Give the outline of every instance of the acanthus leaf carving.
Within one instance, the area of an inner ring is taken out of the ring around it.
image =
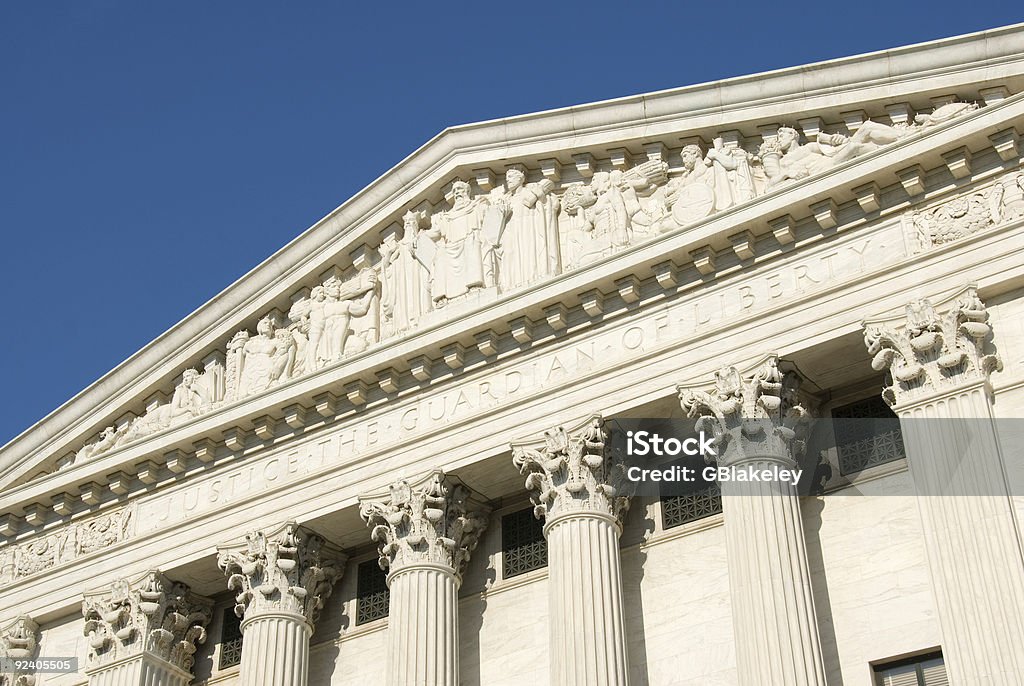
[[[12,660],[32,660],[36,657],[40,636],[38,623],[27,615],[21,615],[5,626],[0,629],[0,656]],[[26,672],[9,675],[0,675],[0,684],[14,686],[35,686],[37,680],[35,674]]]
[[[891,406],[902,405],[972,381],[988,381],[991,373],[1002,369],[1002,363],[991,342],[992,329],[989,323],[989,314],[975,287],[969,286],[955,299],[945,314],[940,314],[928,299],[916,299],[905,307],[905,319],[901,322],[865,320],[864,335],[873,370],[887,372],[887,386],[883,391],[883,397]]]
[[[710,392],[682,386],[678,388],[681,407],[688,417],[697,419],[696,429],[711,435],[718,454],[714,461],[723,467],[731,467],[747,459],[770,458],[790,462],[802,452],[804,437],[811,415],[798,399],[799,377],[793,373],[784,373],[779,369],[777,355],[771,354],[745,379],[735,366],[723,366],[715,372],[715,388]]]
[[[186,672],[191,670],[198,645],[206,641],[206,626],[212,618],[213,600],[192,594],[187,585],[172,581],[155,569],[134,580],[119,579],[109,588],[86,593],[83,600],[84,633],[88,638],[88,670],[94,670],[116,661],[148,653]]]
[[[633,485],[626,477],[625,466],[621,457],[610,448],[608,430],[602,417],[596,414],[581,428],[571,432],[560,426],[545,432],[543,445],[539,447],[524,443],[513,445],[513,463],[526,478],[526,488],[530,491],[536,517],[550,522],[555,517],[577,513],[599,513],[611,516],[620,524],[629,506]]]
[[[368,495],[360,498],[360,515],[371,529],[371,539],[378,544],[381,568],[393,574],[416,564],[433,564],[448,567],[459,580],[487,524],[488,507],[474,499],[466,486],[445,476],[444,472],[436,470],[417,482],[400,480],[390,485],[387,495]]]
[[[228,589],[236,592],[235,613],[241,618],[248,619],[266,613],[284,612],[302,616],[312,627],[341,575],[346,557],[339,550],[317,534],[292,522],[288,522],[273,532],[253,531],[247,534],[243,543],[218,547],[218,565],[228,578]]]

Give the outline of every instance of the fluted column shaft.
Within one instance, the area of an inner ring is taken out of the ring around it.
[[[268,613],[248,617],[242,624],[243,639],[240,666],[240,672],[244,686],[306,686],[308,678],[309,640],[313,629],[303,616],[288,613]]]
[[[811,417],[800,401],[798,375],[781,371],[774,353],[744,377],[736,367],[723,367],[716,372],[713,392],[679,388],[682,408],[697,421],[695,427],[714,436],[717,466],[731,470],[733,476],[721,483],[732,614],[736,641],[738,683],[742,686],[825,686],[825,676],[798,495],[795,483],[780,479],[740,481],[736,474],[796,469],[793,448],[802,449],[802,438]]]
[[[1024,549],[1010,491],[992,404],[990,375],[1003,367],[995,348],[988,310],[973,286],[935,306],[927,298],[910,302],[903,313],[865,321],[865,340],[875,369],[889,373],[883,395],[900,419],[906,455],[917,493],[947,673],[952,686],[1016,686],[1024,673]]]
[[[551,656],[551,683],[569,686],[616,686],[628,683],[621,569],[619,550],[619,524],[612,516],[594,512],[574,514],[550,519],[544,529],[548,545]]]
[[[192,680],[192,675],[148,655],[140,655],[120,662],[107,665],[100,669],[89,672],[89,686],[187,686]]]
[[[488,507],[472,498],[468,488],[437,470],[414,482],[403,480],[393,483],[387,491],[361,497],[361,515],[371,528],[371,538],[379,544],[381,567],[390,571],[387,580],[390,592],[386,676],[385,686],[459,686],[458,591],[465,566],[487,524]]]
[[[631,493],[620,458],[607,449],[609,434],[602,418],[596,415],[571,431],[561,427],[545,432],[543,441],[513,444],[513,462],[527,478],[526,487],[531,490],[536,516],[545,518],[544,534],[548,545],[550,661],[550,683],[562,686],[627,686],[629,681],[619,544],[622,518],[627,510]]]
[[[919,493],[919,504],[938,615],[943,635],[943,652],[951,684],[1016,685],[1024,673],[1024,561],[1013,504],[1004,477],[1000,446],[985,384],[980,384],[898,410],[910,470]]]
[[[458,580],[453,569],[442,565],[414,565],[395,572],[389,577],[390,599],[386,676],[385,683],[389,686],[459,686],[458,637]]]
[[[741,686],[824,686],[825,680],[798,494],[792,484],[777,482],[728,482],[721,484],[731,603],[737,650],[738,681]],[[795,462],[764,455],[734,468],[754,470],[795,467]]]

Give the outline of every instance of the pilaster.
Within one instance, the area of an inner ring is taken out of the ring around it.
[[[623,465],[608,448],[608,431],[601,416],[592,416],[582,426],[568,430],[561,427],[545,432],[543,442],[513,443],[513,462],[526,477],[526,487],[531,491],[537,517],[545,519],[544,534],[548,543],[549,626],[551,641],[551,683],[566,686],[626,686],[628,674],[619,542],[622,518],[630,505]]]
[[[243,634],[240,679],[247,686],[305,686],[308,680],[309,640],[319,613],[341,575],[346,557],[338,549],[313,532],[292,522],[287,522],[272,531],[251,531],[241,543],[218,547],[218,566],[229,576],[228,588],[237,592],[235,612],[242,619],[241,628]]]
[[[721,483],[731,601],[737,656],[738,682],[741,686],[825,686],[825,678],[798,494],[794,483],[778,481],[740,480],[734,478]],[[725,366],[715,373],[715,388],[711,392],[679,387],[680,404],[689,417],[697,418],[697,429],[713,434],[720,467],[749,471],[793,468],[803,447],[802,436],[810,419],[807,410],[797,402],[798,376],[781,372],[776,355],[771,355],[745,377],[736,367]]]
[[[108,587],[85,593],[83,601],[84,630],[89,649],[85,671],[89,678],[89,686],[184,686],[191,682],[195,650],[206,638],[205,628],[211,618],[212,600],[191,593],[187,585],[172,581],[159,571],[152,570],[134,579],[119,579]]]
[[[1005,471],[1002,448],[992,408],[991,372],[1001,369],[986,308],[972,285],[935,306],[927,298],[910,302],[902,315],[865,320],[865,341],[875,370],[888,372],[883,396],[900,418],[907,459],[917,492],[937,610],[943,638],[943,652],[951,684],[986,683],[994,686],[1018,684],[1024,666],[1024,552]]]
[[[459,682],[458,647],[458,593],[464,569],[486,526],[489,508],[472,499],[469,489],[445,476],[443,471],[435,470],[419,481],[400,480],[392,484],[387,492],[360,497],[361,515],[371,529],[371,538],[379,544],[380,564],[388,573],[390,596],[386,680],[387,686],[457,686]]]

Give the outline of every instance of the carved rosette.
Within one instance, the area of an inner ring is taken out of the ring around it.
[[[244,543],[218,547],[218,565],[228,577],[228,588],[237,592],[235,611],[240,618],[249,619],[267,613],[288,613],[303,616],[312,628],[342,573],[346,557],[335,547],[313,532],[292,522],[286,522],[283,526],[272,532],[253,531],[246,535]]]
[[[608,447],[609,434],[601,415],[594,415],[580,429],[570,431],[561,426],[545,432],[543,446],[537,447],[527,444],[513,444],[513,463],[526,478],[526,488],[532,492],[531,498],[535,506],[535,517],[549,521],[563,515],[591,512],[608,514],[620,524],[629,506],[632,484],[625,477],[625,464]]]
[[[212,600],[191,593],[187,585],[172,581],[158,571],[150,571],[134,581],[120,579],[107,589],[86,593],[83,601],[84,633],[88,638],[89,650],[87,668],[91,670],[122,659],[148,653],[186,672],[191,671],[197,646],[206,640],[205,628],[212,616]]]
[[[368,495],[360,498],[360,514],[371,530],[371,539],[379,545],[380,567],[393,575],[408,567],[424,564],[441,565],[450,568],[459,580],[488,522],[487,518],[490,508],[471,498],[469,488],[446,477],[443,471],[435,470],[416,483],[403,480],[393,483],[386,495]]]
[[[883,391],[883,398],[892,406],[909,404],[971,382],[988,382],[991,372],[1002,370],[1002,364],[991,342],[992,328],[988,323],[989,313],[971,285],[956,298],[945,315],[940,315],[928,299],[913,300],[906,308],[904,321],[865,321],[865,342],[872,359],[872,367],[877,371],[887,371],[887,385]]]
[[[723,367],[715,372],[715,389],[709,392],[678,386],[680,403],[687,416],[697,419],[696,429],[712,435],[718,452],[717,463],[726,468],[745,460],[771,458],[790,462],[803,451],[803,437],[810,421],[810,414],[798,401],[799,377],[792,373],[783,373],[778,367],[778,357],[772,354],[744,379],[736,367]]]
[[[39,640],[39,625],[27,615],[21,615],[0,630],[0,655],[11,660],[30,660],[35,658]],[[0,684],[15,686],[36,686],[36,677],[32,674],[16,674],[14,675],[0,675]]]

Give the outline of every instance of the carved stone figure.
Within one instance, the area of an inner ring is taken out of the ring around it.
[[[416,257],[416,242],[423,219],[422,213],[410,211],[403,216],[403,232],[401,236],[393,232],[388,232],[379,248],[382,291],[383,326],[388,334],[404,331],[416,325],[421,316],[430,311],[430,272]]]
[[[499,281],[502,288],[506,290],[533,283],[539,280],[559,273],[562,268],[557,225],[558,201],[551,193],[555,185],[549,179],[527,184],[524,169],[513,167],[506,172],[504,191],[497,198],[495,204],[502,213],[502,227],[499,235],[500,255]]]
[[[862,123],[853,135],[818,133],[817,141],[803,145],[799,143],[799,133],[791,127],[779,127],[776,140],[767,142],[762,146],[761,157],[771,187],[789,180],[802,179],[896,141],[907,131],[900,131],[893,127],[868,120]]]
[[[241,349],[241,373],[239,377],[239,386],[238,397],[242,398],[265,390],[275,383],[286,370],[281,366],[280,341],[276,334],[278,324],[273,317],[267,316],[259,321],[256,328],[258,334],[247,339]]]
[[[978,109],[979,105],[975,103],[955,102],[951,102],[940,106],[928,114],[919,114],[915,115],[915,123],[921,128],[926,128],[942,124],[962,115]]]
[[[660,230],[657,225],[668,218],[667,209],[648,203],[646,209],[640,198],[649,198],[666,181],[667,163],[650,160],[627,171],[596,172],[588,186],[570,186],[562,197],[566,213],[577,220],[570,234],[574,265],[585,264],[630,245],[634,239],[634,231],[645,235],[649,229]]]
[[[372,301],[376,294],[377,282],[377,273],[373,270],[368,268],[360,271],[355,278],[343,284],[340,280],[332,277],[324,285],[326,299],[323,309],[325,320],[325,327],[323,343],[326,361],[331,363],[339,361],[348,353],[358,352],[366,348],[367,342],[353,335],[352,323],[353,317],[361,317],[370,313]]]
[[[489,205],[484,198],[472,198],[469,183],[457,179],[452,186],[453,199],[451,208],[432,215],[430,228],[421,232],[417,243],[416,256],[430,271],[431,297],[436,306],[443,306],[447,301],[464,295],[473,290],[495,285],[495,253],[497,231],[491,231],[487,237],[483,229]]]
[[[74,463],[79,464],[108,451],[114,447],[123,432],[118,430],[116,426],[109,426],[102,430],[97,441],[92,443],[87,444],[80,449],[76,455]]]
[[[666,203],[671,209],[674,222],[682,227],[712,214],[754,197],[754,184],[749,165],[748,154],[740,148],[730,149],[726,148],[721,138],[716,138],[713,147],[704,155],[699,145],[693,144],[686,145],[681,152],[683,171],[681,175],[669,181],[666,190]]]

